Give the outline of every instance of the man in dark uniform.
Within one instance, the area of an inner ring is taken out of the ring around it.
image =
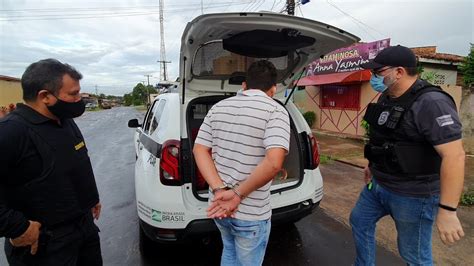
[[[72,118],[82,115],[86,107],[81,99],[79,81],[83,76],[72,67],[53,59],[45,59],[32,64],[27,68],[21,79],[25,104],[18,104],[17,109],[0,121],[0,237],[5,237],[5,251],[8,262],[12,265],[102,265],[99,235],[99,231],[93,220],[99,218],[101,206],[92,168],[82,134]]]
[[[369,142],[365,148],[365,156],[370,161],[365,171],[365,180],[367,185],[363,190],[351,214],[350,220],[357,253],[355,265],[375,265],[375,229],[377,220],[389,214],[393,219],[397,228],[399,253],[408,265],[432,265],[432,226],[435,220],[441,240],[448,245],[463,237],[464,233],[456,213],[456,209],[463,188],[465,155],[461,138],[461,125],[453,98],[437,87],[417,78],[416,57],[408,47],[394,46],[383,50],[372,60],[361,66],[372,71],[371,84],[374,90],[382,93],[377,103],[370,103],[364,117],[369,124]]]

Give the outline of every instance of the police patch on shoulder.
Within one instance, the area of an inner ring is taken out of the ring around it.
[[[442,127],[454,124],[454,122],[450,114],[446,115],[444,115],[436,118],[436,120],[439,126]]]
[[[378,125],[382,125],[386,123],[390,114],[390,112],[389,111],[385,111],[381,113],[378,119]]]

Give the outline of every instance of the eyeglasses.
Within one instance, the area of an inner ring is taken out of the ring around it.
[[[374,75],[378,75],[379,77],[381,73],[389,69],[396,68],[394,67],[386,67],[388,68],[383,68],[375,70],[371,70],[371,73]]]

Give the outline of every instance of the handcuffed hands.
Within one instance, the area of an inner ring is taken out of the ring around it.
[[[219,191],[215,193],[215,196],[207,210],[207,214],[209,218],[216,218],[220,219],[230,217],[234,217],[236,211],[241,201],[240,197],[236,195],[235,191],[229,190],[224,191]]]

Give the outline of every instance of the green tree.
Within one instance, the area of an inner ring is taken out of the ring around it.
[[[467,87],[472,87],[474,84],[474,44],[472,43],[469,45],[471,46],[469,55],[466,57],[464,62],[460,67],[460,69],[463,75],[464,83]]]
[[[138,83],[133,89],[132,93],[126,94],[124,95],[124,99],[126,106],[127,104],[134,105],[142,105],[147,104],[147,98],[149,94],[153,94],[157,93],[157,91],[154,87],[150,85],[146,86],[142,83]]]
[[[423,72],[420,76],[420,78],[431,83],[433,83],[435,79],[436,72],[432,71],[427,71],[429,72]]]
[[[136,105],[141,105],[146,103],[147,95],[147,87],[141,83],[138,83],[134,88],[132,92],[133,104]]]
[[[123,96],[124,104],[125,106],[129,106],[133,104],[133,98],[131,94],[126,94]]]

